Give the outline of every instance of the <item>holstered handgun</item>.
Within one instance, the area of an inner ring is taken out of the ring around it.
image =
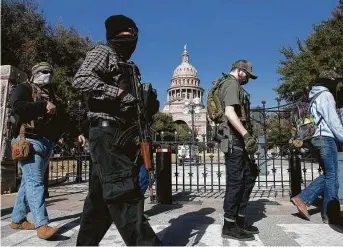
[[[218,142],[219,147],[222,152],[225,153],[230,153],[232,149],[231,133],[228,127],[223,125],[218,125],[220,126],[215,126],[214,130],[214,134],[213,139],[214,141]]]

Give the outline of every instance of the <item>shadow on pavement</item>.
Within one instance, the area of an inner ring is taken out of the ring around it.
[[[266,213],[266,205],[278,205],[278,203],[274,201],[270,201],[267,199],[261,199],[254,201],[250,201],[247,207],[246,218],[248,224],[252,224],[261,220],[266,217],[267,217],[265,213]]]
[[[179,217],[172,219],[169,222],[171,225],[156,234],[162,239],[163,244],[167,246],[185,246],[189,243],[190,239],[194,237],[194,245],[202,245],[200,241],[206,231],[207,227],[215,222],[214,218],[206,216],[215,212],[214,208],[207,207],[194,212],[190,212],[179,216]]]
[[[331,200],[328,204],[328,217],[331,223],[332,220],[334,224],[329,224],[330,227],[334,230],[342,234],[343,234],[343,210],[342,212],[340,208],[340,204],[339,200],[335,199],[333,200]]]
[[[182,206],[184,205],[177,204],[169,205],[161,204],[157,204],[153,206],[149,209],[144,211],[144,214],[150,217],[156,215],[169,211],[170,211],[184,207]]]
[[[57,198],[55,199],[47,199],[46,202],[46,207],[49,206],[53,205],[57,202],[68,200],[68,198]]]
[[[58,231],[55,236],[54,236],[48,240],[49,242],[58,241],[65,241],[69,239],[70,239],[70,237],[64,236],[61,234],[65,233],[70,230],[79,225],[80,225],[80,218],[79,218],[65,224],[58,229]],[[61,218],[63,218],[62,216]]]
[[[66,193],[56,194],[54,195],[50,195],[49,198],[59,197],[62,196],[66,196],[74,194],[80,194],[83,192],[68,192]]]
[[[83,213],[75,213],[77,214],[63,216],[51,219],[50,222],[62,221],[63,220],[75,218],[80,218],[82,214]]]
[[[13,210],[13,207],[9,207],[7,208],[1,209],[1,217],[11,214]]]

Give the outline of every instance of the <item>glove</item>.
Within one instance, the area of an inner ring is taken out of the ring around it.
[[[245,145],[245,147],[248,153],[252,154],[256,152],[258,149],[258,144],[255,137],[252,136],[248,133],[243,136],[243,137]]]

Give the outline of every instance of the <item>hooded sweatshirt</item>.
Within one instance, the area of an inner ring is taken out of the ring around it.
[[[322,135],[322,136],[326,136],[334,138],[343,143],[343,128],[342,123],[340,119],[336,110],[336,103],[332,94],[326,87],[322,86],[313,86],[309,94],[309,98],[310,100],[318,93],[322,92],[314,101],[311,108],[311,112],[315,118],[315,122],[318,123],[323,116],[323,119],[317,127],[314,137]]]

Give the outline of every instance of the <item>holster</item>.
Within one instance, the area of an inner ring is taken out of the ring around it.
[[[231,153],[232,151],[233,146],[232,145],[232,138],[229,127],[222,124],[218,126],[215,126],[214,130],[214,134],[213,139],[214,141],[218,142],[219,147],[222,152],[225,153]]]
[[[20,137],[19,141],[14,142],[11,144],[12,154],[12,159],[17,161],[21,160],[25,160],[29,158],[30,152],[30,146],[31,146],[30,142],[26,140],[25,135],[25,129],[26,125],[24,124],[20,126],[19,137]]]

